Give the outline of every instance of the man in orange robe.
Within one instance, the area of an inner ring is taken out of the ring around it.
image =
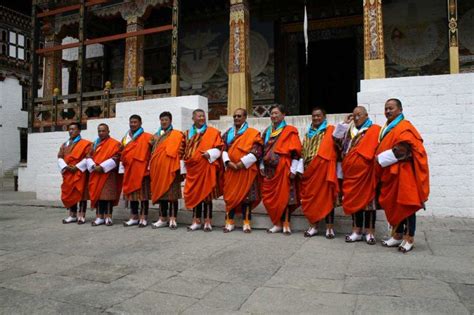
[[[256,162],[261,158],[263,141],[258,130],[248,127],[247,118],[247,110],[240,108],[234,111],[233,117],[234,121],[234,125],[225,132],[223,136],[224,146],[222,157],[225,167],[224,180],[224,189],[223,194],[226,205],[226,219],[225,226],[223,230],[226,233],[233,231],[235,227],[234,218],[236,211],[241,211],[243,220],[243,232],[250,233],[251,210],[257,206],[261,201],[259,186],[259,171]]]
[[[88,169],[90,173],[89,180],[89,192],[92,208],[96,208],[96,220],[92,222],[92,226],[96,226],[104,224],[108,226],[113,225],[112,217],[113,207],[117,205],[120,197],[121,189],[121,177],[118,173],[117,167],[119,163],[120,142],[110,137],[108,124],[103,123],[98,125],[98,137],[93,144],[87,160]]]
[[[186,209],[193,209],[193,222],[188,228],[189,231],[194,231],[202,228],[201,219],[202,213],[204,209],[204,231],[208,232],[212,230],[212,200],[220,196],[220,187],[219,179],[222,166],[219,158],[223,147],[222,139],[219,131],[213,127],[207,126],[206,122],[205,111],[198,109],[193,111],[192,118],[194,122],[190,130],[186,131],[186,143],[182,173],[186,173],[186,179],[184,189],[184,198]]]
[[[178,201],[181,197],[181,186],[180,161],[184,152],[185,139],[182,132],[174,129],[172,125],[172,114],[169,112],[164,112],[160,114],[160,127],[151,140],[152,154],[150,161],[150,172],[152,199],[153,204],[159,203],[160,207],[160,216],[158,221],[152,224],[152,228],[159,228],[167,226],[171,229],[177,229],[177,224],[176,220],[178,208]],[[169,225],[168,222],[168,209],[169,211]]]
[[[375,204],[375,175],[374,162],[375,154],[378,144],[378,137],[380,130],[380,126],[373,124],[369,117],[366,109],[362,106],[357,106],[344,122],[337,125],[333,135],[341,152],[343,181],[342,187],[343,195],[343,207],[345,214],[352,216],[352,233],[346,236],[346,242],[356,242],[362,240],[362,230],[365,226],[365,237],[367,244],[372,245],[376,244],[375,235],[376,207]]]
[[[68,128],[70,139],[60,146],[58,157],[58,165],[63,177],[63,182],[61,186],[61,199],[64,205],[69,211],[69,216],[61,221],[65,224],[76,222],[79,224],[84,224],[87,205],[87,171],[86,158],[91,146],[91,142],[81,138],[80,131],[80,125],[77,123],[71,123]],[[79,215],[78,212],[78,201],[79,203]]]
[[[298,134],[298,130],[293,126],[287,125],[284,119],[286,114],[286,109],[281,105],[276,105],[271,107],[271,125],[263,133],[262,137],[264,138],[263,159],[260,165],[260,171],[263,178],[262,186],[261,190],[263,203],[274,226],[267,230],[268,233],[278,233],[283,232],[286,236],[291,234],[290,224],[291,214],[299,205],[299,195],[296,176],[296,170],[301,153],[301,143]]]
[[[334,225],[334,208],[339,189],[336,171],[337,157],[336,147],[332,135],[335,127],[328,125],[326,118],[326,112],[320,108],[314,108],[312,111],[312,122],[304,139],[303,144],[302,158],[299,163],[298,170],[302,175],[301,188],[301,200],[303,212],[310,224],[310,226],[303,236],[308,237],[312,237],[318,233],[317,226],[320,220],[325,219],[326,225],[326,238],[331,239],[335,238]]]
[[[126,198],[130,202],[131,214],[130,219],[122,223],[125,227],[136,225],[140,227],[146,227],[149,206],[150,192],[150,180],[148,167],[150,156],[150,142],[152,135],[145,132],[141,126],[143,121],[139,115],[132,115],[129,119],[129,125],[130,129],[123,138],[121,142],[121,163],[119,167],[119,173],[123,173],[123,192]],[[138,212],[139,204],[140,206],[140,217]]]
[[[423,140],[418,132],[410,122],[404,119],[402,104],[399,99],[389,99],[385,104],[385,115],[387,119],[385,126],[380,130],[379,145],[376,152],[376,174],[380,190],[379,203],[385,211],[388,222],[394,227],[393,236],[382,243],[389,247],[398,247],[401,252],[406,253],[413,249],[416,226],[416,212],[425,207],[425,203],[428,199],[429,191],[429,172],[427,155],[423,144]]]

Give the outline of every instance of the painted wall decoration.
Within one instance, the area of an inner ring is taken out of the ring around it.
[[[252,79],[253,78],[260,74],[264,69],[268,62],[269,54],[269,47],[264,37],[260,34],[254,31],[251,31],[250,36],[250,57],[251,55],[250,64],[251,68],[250,70]],[[229,41],[226,41],[223,46],[222,49],[220,61],[221,61],[221,66],[226,73],[228,72],[229,50]]]
[[[399,65],[406,67],[419,67],[427,65],[436,60],[443,52],[446,48],[447,42],[447,38],[442,21],[438,23],[424,23],[416,25],[391,25],[385,28],[385,50],[387,55],[391,60]]]
[[[219,66],[219,47],[216,45],[215,40],[219,35],[218,33],[213,33],[209,30],[206,32],[201,32],[199,31],[185,35],[181,41],[183,47],[180,59],[180,74],[183,80],[190,84],[192,89],[200,89],[204,83],[214,76]]]
[[[449,73],[448,34],[447,9],[447,2],[442,0],[407,0],[399,1],[383,2],[383,14],[386,61],[386,73],[387,77],[398,77],[424,75],[428,75],[445,74]]]
[[[187,27],[184,31],[180,56],[180,62],[181,90],[183,95],[190,95],[199,94],[207,97],[211,103],[224,104],[227,100],[229,33],[228,28],[217,24],[210,25],[199,25],[199,27]],[[253,101],[274,102],[275,71],[274,66],[273,37],[273,23],[254,23],[251,27],[250,48],[250,60]]]

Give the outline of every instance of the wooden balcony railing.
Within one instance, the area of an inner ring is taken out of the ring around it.
[[[170,97],[170,84],[145,85],[142,77],[136,88],[119,88],[115,89],[111,88],[111,83],[107,81],[103,91],[82,92],[82,102],[79,102],[79,94],[59,95],[59,88],[55,89],[52,97],[48,98],[38,98],[34,100],[33,117],[33,131],[39,132],[61,130],[66,130],[68,124],[75,122],[80,122],[85,125],[87,121],[91,119],[110,118],[115,117],[116,104],[122,102],[166,97]]]

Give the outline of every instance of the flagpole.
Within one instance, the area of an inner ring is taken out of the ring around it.
[[[306,4],[306,0],[305,0],[304,7],[304,18],[303,27],[305,46],[305,51],[306,65],[308,65],[308,22]]]

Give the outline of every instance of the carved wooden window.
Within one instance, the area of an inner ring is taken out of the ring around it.
[[[12,58],[20,59],[21,60],[25,60],[25,38],[23,34],[17,33],[13,31],[9,31],[9,47],[8,56]]]

